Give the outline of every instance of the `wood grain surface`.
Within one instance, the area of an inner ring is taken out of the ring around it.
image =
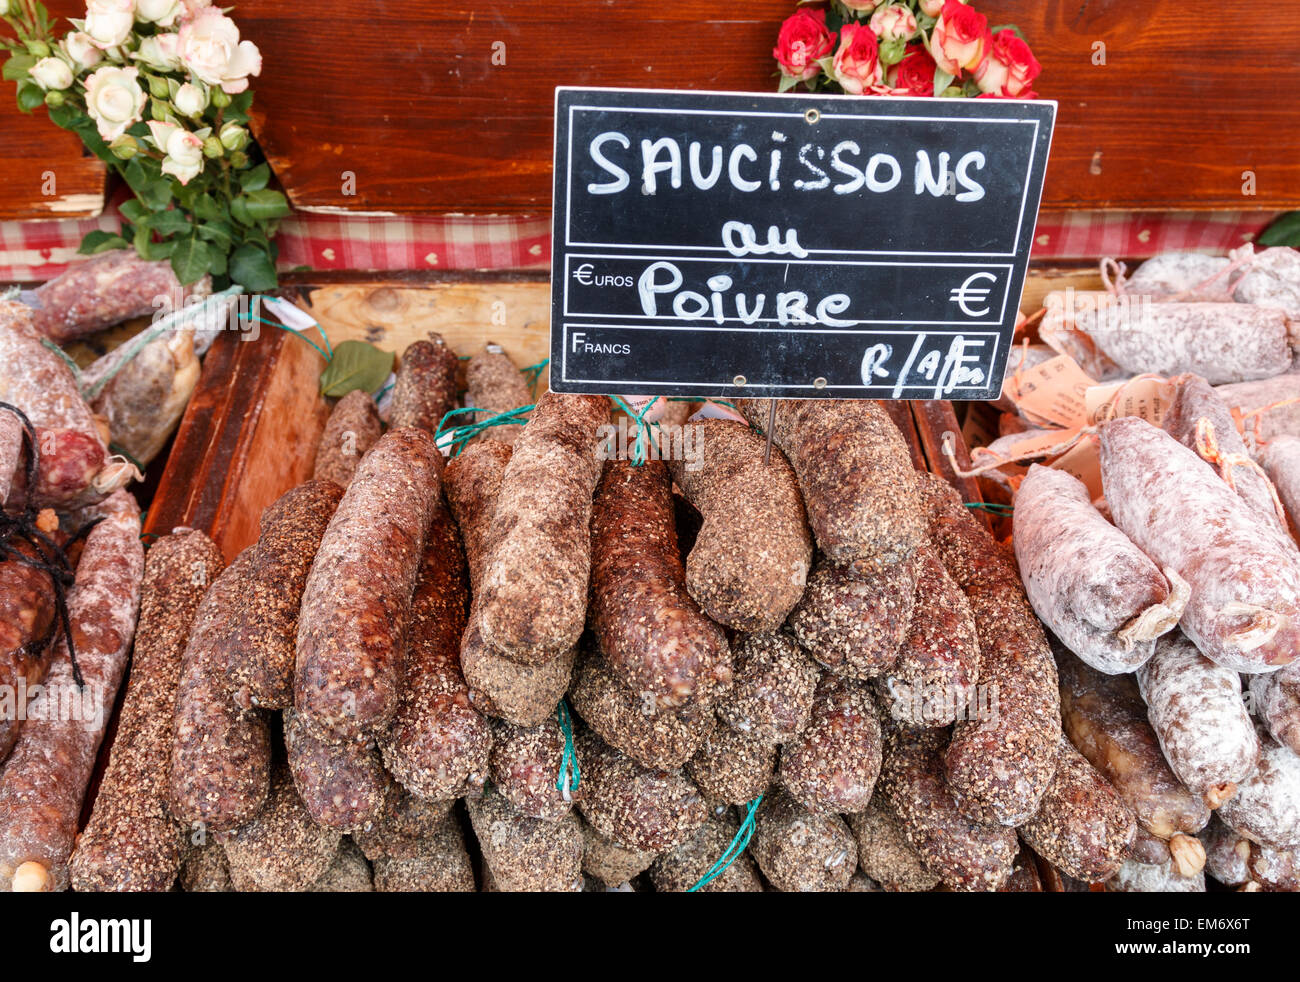
[[[780,22],[796,8],[792,0],[757,0],[739,5],[710,0],[568,0],[564,3],[446,2],[331,0],[304,5],[291,0],[244,0],[235,16],[268,55],[255,91],[265,117],[258,134],[297,206],[402,212],[545,212],[550,202],[553,88],[559,84],[773,91],[772,49]],[[1061,102],[1045,197],[1046,208],[1205,209],[1275,209],[1300,204],[1300,128],[1294,124],[1293,95],[1300,86],[1300,6],[1228,0],[980,0],[992,24],[1018,23],[1044,66],[1038,94]],[[1247,170],[1255,173],[1255,196],[1242,194]],[[348,172],[355,175],[355,195],[344,194]]]
[[[107,167],[86,152],[77,136],[51,125],[43,106],[28,115],[18,111],[15,100],[16,86],[11,81],[0,82],[0,220],[60,219],[95,215],[103,209]],[[45,0],[52,17],[85,17],[85,3],[77,0]],[[10,36],[8,25],[0,21],[0,33]],[[71,29],[64,23],[59,33]]]
[[[771,52],[780,23],[795,7],[793,0],[755,0],[741,5],[709,0],[572,0],[563,3],[400,0],[242,0],[233,13],[242,31],[265,52],[263,75],[254,80],[259,137],[295,205],[328,210],[433,213],[546,212],[550,201],[553,89],[560,84],[767,91],[775,89]],[[1223,0],[979,0],[992,24],[1018,23],[1043,65],[1038,95],[1061,102],[1044,208],[1273,210],[1300,206],[1300,127],[1295,126],[1293,98],[1300,85],[1300,5]],[[25,118],[14,108],[11,83],[4,84],[0,121],[0,219],[44,217],[59,209],[84,209],[99,190],[100,164],[80,156],[76,139],[50,126],[42,111]],[[59,195],[42,196],[38,178],[49,168],[57,174]],[[58,0],[50,6],[67,16],[81,6],[72,0]]]

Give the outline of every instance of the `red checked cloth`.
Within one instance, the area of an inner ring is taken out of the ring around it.
[[[549,216],[531,217],[370,217],[299,213],[281,224],[279,269],[346,270],[384,272],[419,270],[511,270],[548,268],[551,256]],[[1252,239],[1272,221],[1274,214],[1253,212],[1168,213],[1081,212],[1041,215],[1032,252],[1035,260],[1095,259],[1104,256],[1140,258],[1171,250],[1192,250],[1224,254]],[[77,247],[85,233],[96,228],[116,231],[118,222],[107,214],[96,219],[0,223],[0,282],[44,281],[60,273],[76,256]]]

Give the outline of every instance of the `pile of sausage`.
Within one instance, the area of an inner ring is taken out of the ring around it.
[[[1206,874],[1222,885],[1249,890],[1300,890],[1300,550],[1289,526],[1300,514],[1280,506],[1265,469],[1253,464],[1226,402],[1203,378],[1180,378],[1161,428],[1136,417],[1115,418],[1098,428],[1104,500],[1095,504],[1084,485],[1066,472],[1034,465],[1021,483],[1014,504],[1014,545],[1027,595],[1057,646],[1065,734],[1076,749],[1108,779],[1137,820],[1138,833],[1110,887],[1121,890],[1204,891]],[[1284,456],[1291,441],[1278,435],[1267,446],[1265,458]],[[1206,433],[1216,434],[1217,450],[1206,460]]]
[[[152,545],[145,566],[134,662],[116,739],[87,825],[61,866],[36,886],[93,890],[575,890],[1042,890],[1038,855],[1083,880],[1116,874],[1136,833],[1132,813],[1107,779],[1063,738],[1056,663],[1009,553],[995,542],[942,480],[914,470],[900,433],[873,402],[781,402],[765,461],[766,401],[740,402],[745,419],[687,418],[687,404],[671,404],[643,460],[618,459],[609,435],[612,405],[605,397],[542,395],[522,426],[487,427],[457,456],[444,458],[434,432],[457,398],[457,356],[434,335],[403,353],[386,431],[370,398],[356,393],[338,401],[316,454],[316,476],[263,511],[259,539],[228,564],[201,533],[181,529]],[[489,414],[532,402],[522,378],[498,348],[469,360],[465,403]]]

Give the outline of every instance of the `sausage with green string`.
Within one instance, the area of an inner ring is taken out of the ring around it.
[[[581,783],[581,762],[576,759],[565,765],[566,736],[554,713],[535,727],[522,727],[503,721],[496,721],[493,726],[493,743],[490,758],[490,772],[493,785],[522,816],[557,822],[571,811],[574,800],[580,799],[585,790]]]
[[[465,398],[465,406],[483,410],[473,415],[476,422],[531,405],[534,401],[527,379],[516,367],[500,345],[488,342],[483,350],[470,358],[466,370],[467,391]],[[516,442],[530,414],[524,413],[519,418],[519,423],[488,427],[475,436],[475,440],[500,442],[511,447]]]
[[[456,404],[456,379],[459,363],[456,354],[439,334],[430,331],[427,340],[415,341],[403,352],[397,368],[388,421],[391,429],[414,427],[432,434],[437,431],[444,417]]]

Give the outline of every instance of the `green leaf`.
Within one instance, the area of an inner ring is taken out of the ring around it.
[[[259,223],[286,216],[290,214],[291,210],[285,197],[280,191],[264,189],[249,192],[239,197],[245,200],[246,210],[253,223]]]
[[[139,201],[133,198],[123,202],[119,209],[122,216],[127,220],[133,224],[139,223],[147,218],[152,213]]]
[[[5,81],[19,81],[25,78],[30,70],[35,64],[37,59],[29,53],[14,53],[5,63],[0,73]]]
[[[235,221],[245,226],[251,226],[255,224],[255,221],[250,214],[247,205],[247,201],[245,197],[241,195],[232,199],[230,203],[230,212]]]
[[[207,273],[212,262],[213,252],[211,247],[191,234],[177,239],[175,247],[171,255],[171,266],[182,284],[191,284]]]
[[[1009,30],[1021,40],[1027,42],[1027,39],[1019,26],[1014,24],[1006,24],[994,27],[990,29],[990,33],[995,35],[1004,30]]]
[[[263,163],[239,175],[239,182],[242,189],[246,192],[258,191],[266,187],[270,176],[269,164]]]
[[[159,242],[154,242],[147,227],[140,225],[135,228],[133,243],[135,250],[140,257],[146,260],[168,259],[176,245],[176,239]]]
[[[212,221],[201,224],[198,229],[198,234],[203,238],[213,243],[215,247],[225,253],[230,251],[234,243],[234,229],[229,223],[221,221]]]
[[[208,268],[208,272],[214,277],[224,276],[228,268],[227,252],[221,248],[210,248],[211,257]]]
[[[229,260],[229,272],[232,280],[251,292],[262,292],[274,289],[278,282],[273,264],[268,253],[254,245],[245,244],[232,253]]]
[[[955,76],[936,66],[934,82],[934,94],[936,97],[942,95],[949,87]]]
[[[17,105],[22,112],[29,113],[37,107],[43,104],[45,95],[44,90],[34,82],[26,81],[19,84],[17,91]]]
[[[1300,211],[1293,211],[1280,216],[1259,235],[1256,241],[1262,246],[1288,246],[1300,248]]]
[[[123,236],[103,230],[96,229],[88,233],[83,239],[78,249],[78,253],[82,255],[93,255],[106,251],[128,247],[129,243]]]
[[[183,212],[178,210],[167,210],[149,214],[142,223],[161,236],[165,237],[176,233],[185,232],[193,227]]]
[[[226,216],[221,207],[210,193],[203,193],[196,198],[193,206],[193,210],[196,217],[204,221],[217,221],[225,218]]]
[[[65,104],[58,107],[52,107],[49,111],[49,119],[56,125],[66,130],[73,129],[78,118],[82,115],[81,110],[70,104]]]
[[[370,393],[377,391],[386,381],[392,369],[395,358],[394,352],[384,351],[364,342],[347,339],[335,346],[333,356],[320,378],[321,394],[328,397],[339,397],[357,389]]]
[[[251,90],[245,90],[244,92],[232,97],[227,115],[231,112],[245,114],[249,111],[253,100],[253,94]]]

